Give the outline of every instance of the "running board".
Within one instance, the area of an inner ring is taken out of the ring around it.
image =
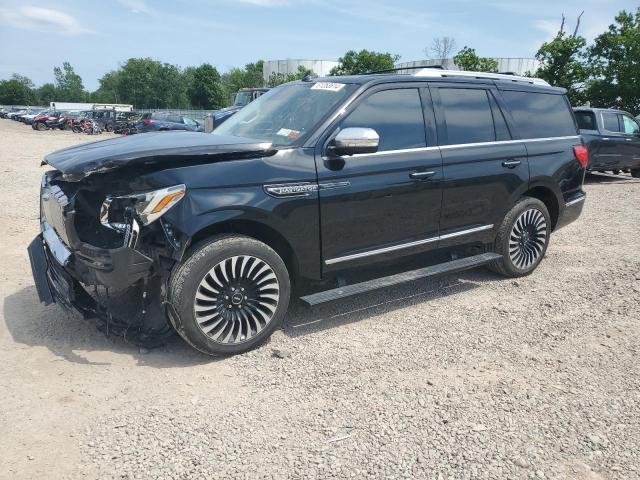
[[[324,303],[404,283],[420,279],[458,272],[488,264],[503,257],[499,254],[495,253],[484,253],[447,262],[423,268],[374,279],[304,296],[300,298],[304,303],[311,307]]]

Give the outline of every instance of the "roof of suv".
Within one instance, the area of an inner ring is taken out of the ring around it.
[[[308,80],[314,82],[336,82],[357,84],[362,85],[370,83],[395,83],[420,81],[425,82],[453,82],[487,84],[488,83],[503,86],[516,87],[525,89],[538,90],[543,89],[555,93],[565,93],[566,89],[551,86],[542,79],[530,77],[524,77],[507,74],[499,74],[480,72],[458,71],[425,68],[414,74],[384,73],[375,73],[345,76],[318,77]]]

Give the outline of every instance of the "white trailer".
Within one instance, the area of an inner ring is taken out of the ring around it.
[[[126,104],[109,104],[87,103],[61,102],[50,102],[50,109],[61,111],[75,111],[98,110],[114,110],[120,112],[128,112],[133,111],[133,106]]]

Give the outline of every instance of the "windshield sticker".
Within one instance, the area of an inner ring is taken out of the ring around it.
[[[299,131],[285,128],[281,128],[277,133],[278,136],[282,136],[291,138],[292,139],[297,139],[300,135],[301,132]]]
[[[311,88],[311,90],[318,90],[339,91],[347,85],[345,84],[339,83],[323,82],[316,82]]]

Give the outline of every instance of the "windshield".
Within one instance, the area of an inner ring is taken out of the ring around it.
[[[214,130],[213,134],[238,136],[266,140],[277,146],[288,146],[303,139],[322,120],[328,116],[331,112],[355,90],[356,85],[340,83],[315,82],[317,83],[297,83],[284,85],[271,90],[252,102]]]
[[[234,106],[244,106],[250,103],[251,101],[251,92],[249,91],[242,91],[236,93],[234,101]]]

